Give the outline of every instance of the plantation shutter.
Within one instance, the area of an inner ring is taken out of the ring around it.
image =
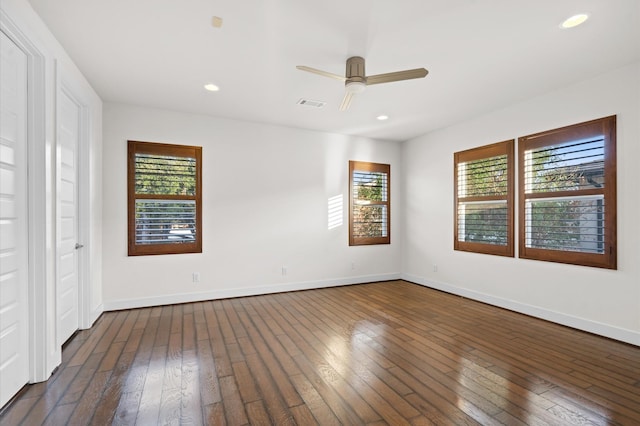
[[[201,147],[194,147],[129,141],[130,192],[129,221],[129,254],[160,254],[194,252],[201,252],[200,207],[200,195],[201,179],[200,169]]]
[[[538,134],[520,138],[522,168],[521,199],[521,257],[607,267],[615,266],[615,166],[611,155],[615,153],[615,116]]]
[[[460,250],[513,256],[512,230],[513,224],[512,190],[513,180],[512,166],[513,158],[513,140],[456,153],[454,155],[455,191],[455,217],[454,248]]]
[[[390,175],[390,165],[350,161],[350,245],[375,244],[388,244],[390,240],[390,205],[389,201]]]

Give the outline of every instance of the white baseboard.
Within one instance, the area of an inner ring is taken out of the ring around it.
[[[205,291],[203,292],[185,293],[130,299],[124,299],[108,301],[104,301],[104,311],[110,311],[155,306],[211,300],[268,294],[292,291],[314,289],[382,281],[398,280],[401,276],[400,272],[390,274],[366,275],[353,277],[291,283],[234,289]]]
[[[501,298],[444,283],[426,279],[422,277],[405,273],[401,273],[401,279],[427,287],[465,297],[495,306],[549,321],[609,338],[635,345],[640,347],[640,333],[634,331],[616,327],[601,323],[557,312],[511,300]]]

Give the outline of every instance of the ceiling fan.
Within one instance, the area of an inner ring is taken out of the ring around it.
[[[377,84],[420,78],[424,78],[429,72],[424,68],[420,68],[389,73],[366,76],[365,71],[365,59],[361,57],[355,56],[347,59],[346,64],[346,71],[344,77],[339,75],[309,67],[300,65],[296,67],[297,69],[336,79],[345,82],[345,94],[341,104],[339,110],[343,111],[348,109],[354,95],[363,92],[367,86]]]

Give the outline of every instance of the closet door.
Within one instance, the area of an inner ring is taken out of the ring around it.
[[[4,406],[29,380],[28,323],[28,232],[27,225],[28,215],[27,192],[27,82],[28,62],[27,55],[8,37],[0,30],[0,407]]]
[[[60,90],[59,95],[58,120],[58,164],[60,176],[59,181],[59,212],[60,222],[58,251],[59,255],[58,265],[57,306],[58,323],[57,344],[62,345],[79,327],[79,286],[80,282],[79,265],[79,258],[83,247],[78,238],[78,161],[79,157],[78,152],[80,140],[81,106],[64,90]]]

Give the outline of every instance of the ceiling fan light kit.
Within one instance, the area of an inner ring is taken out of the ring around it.
[[[355,94],[361,93],[365,90],[366,86],[367,85],[363,82],[359,81],[349,81],[345,82],[345,87],[346,91]]]
[[[349,107],[354,95],[363,92],[367,85],[378,84],[419,78],[423,78],[429,73],[425,68],[421,68],[375,75],[371,76],[366,76],[365,67],[365,59],[361,57],[356,56],[347,58],[345,76],[343,77],[339,75],[309,67],[305,66],[297,66],[298,69],[345,82],[345,94],[339,108],[342,111],[347,110]]]

